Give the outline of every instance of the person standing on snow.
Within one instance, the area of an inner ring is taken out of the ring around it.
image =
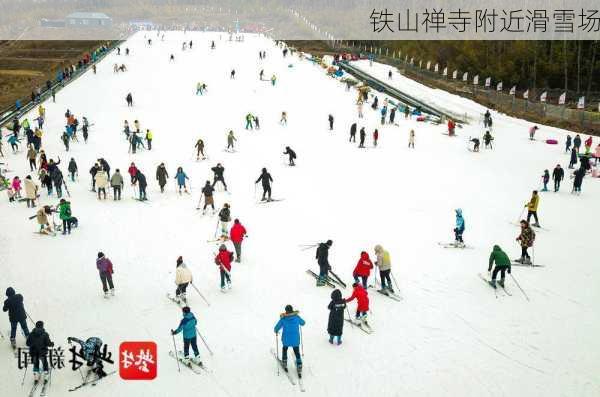
[[[540,227],[540,225],[538,219],[537,211],[539,204],[540,197],[539,197],[537,189],[532,192],[532,196],[529,202],[525,204],[526,209],[527,207],[528,212],[527,216],[527,220],[528,224],[530,222],[530,218],[533,216],[535,220],[535,223],[531,225],[535,227]]]
[[[152,146],[153,134],[149,129],[147,129],[145,138],[147,142],[147,146],[148,150],[152,150]]]
[[[174,330],[171,330],[171,334],[175,335],[182,332],[184,347],[184,356],[182,360],[185,365],[190,365],[190,361],[197,365],[202,366],[200,355],[197,345],[197,337],[196,332],[197,320],[189,307],[185,305],[182,309],[183,317],[179,324],[178,328]],[[190,360],[189,356],[189,349],[191,345],[195,357]]]
[[[14,289],[12,287],[8,287],[5,294],[7,298],[4,302],[3,307],[3,312],[8,312],[10,327],[10,342],[12,347],[16,349],[16,335],[17,325],[20,325],[25,337],[29,337],[29,332],[27,324],[27,314],[24,307],[23,300],[23,296],[20,294],[16,294]]]
[[[377,147],[378,140],[379,138],[379,134],[378,129],[375,129],[373,133],[373,146],[376,147]]]
[[[354,269],[353,273],[353,277],[356,283],[360,282],[359,281],[359,277],[362,281],[362,284],[365,289],[369,288],[367,282],[370,275],[370,272],[373,267],[372,263],[367,252],[362,251],[359,259]]]
[[[294,161],[296,158],[296,153],[288,146],[286,146],[286,151],[282,153],[285,155],[288,155],[288,158],[289,166],[295,166],[295,162]]]
[[[573,147],[571,150],[570,162],[568,167],[569,169],[573,169],[575,164],[577,164],[578,153],[576,147]]]
[[[38,185],[34,183],[30,175],[27,175],[24,182],[25,193],[25,197],[27,202],[27,208],[33,208],[36,206],[36,202],[38,195]]]
[[[215,260],[216,265],[219,266],[220,271],[221,289],[222,292],[226,292],[225,291],[226,282],[228,289],[231,289],[231,263],[233,260],[233,253],[228,251],[225,245],[221,244],[219,248],[219,253],[216,255]]]
[[[366,321],[367,313],[369,310],[369,300],[367,291],[356,281],[353,285],[353,292],[351,296],[345,299],[345,302],[348,303],[356,299],[357,301],[357,307],[355,316],[356,322],[360,323],[364,323],[367,325]]]
[[[176,179],[178,187],[178,193],[181,194],[181,190],[183,186],[185,193],[189,193],[186,186],[186,179],[189,179],[183,170],[182,167],[178,167],[174,179]]]
[[[160,189],[162,194],[163,192],[164,194],[164,187],[166,186],[169,176],[165,166],[163,162],[157,167],[156,174],[156,178],[159,184]]]
[[[100,169],[100,165],[96,162],[92,167],[89,172],[91,174],[92,178],[92,189],[90,189],[94,192],[96,192],[96,181],[95,177],[97,173]]]
[[[329,128],[330,132],[331,131],[333,130],[334,122],[334,116],[330,114],[328,116]]]
[[[116,169],[115,173],[113,175],[110,180],[111,186],[113,189],[113,199],[116,200],[121,200],[121,194],[124,184],[123,178],[121,174],[119,169]]]
[[[391,269],[391,261],[390,256],[388,251],[384,250],[381,245],[376,245],[374,249],[377,258],[375,264],[379,268],[381,283],[381,288],[380,292],[387,294],[387,290],[388,291],[393,294],[394,291],[390,277]]]
[[[206,209],[209,204],[212,208],[213,212],[213,215],[215,210],[213,196],[214,189],[211,184],[210,181],[206,181],[206,183],[201,192],[204,196],[205,200],[205,203],[203,209],[203,216],[206,212]]]
[[[212,187],[214,188],[217,182],[221,182],[223,185],[226,192],[227,190],[227,185],[224,179],[224,172],[225,170],[221,163],[216,163],[218,164],[210,169],[213,173],[213,180]]]
[[[253,123],[252,125],[253,119],[253,115],[250,113],[248,113],[245,118],[246,119],[246,123],[245,128],[246,130],[250,129],[251,131],[253,128]]]
[[[62,222],[63,226],[62,235],[69,234],[71,233],[71,228],[73,224],[73,218],[71,210],[70,202],[65,200],[66,199],[61,199],[58,206],[59,216]]]
[[[364,148],[365,138],[366,140],[366,134],[364,126],[363,128],[362,126],[359,133],[360,137],[359,148]]]
[[[520,223],[521,230],[520,235],[515,240],[520,242],[522,252],[521,253],[521,258],[515,261],[515,262],[523,264],[531,265],[531,259],[528,253],[528,248],[532,247],[534,243],[535,237],[535,233],[530,227],[528,222],[524,220],[521,220]]]
[[[586,170],[584,166],[581,166],[578,170],[573,173],[573,177],[574,179],[573,184],[572,193],[580,194],[581,192],[581,187],[584,177],[586,173]]]
[[[256,185],[259,181],[261,181],[263,192],[261,201],[272,201],[271,196],[271,185],[270,185],[273,180],[270,174],[268,173],[266,168],[262,168],[261,174],[255,182]],[[268,194],[268,198],[264,197]]]
[[[455,244],[457,247],[464,248],[465,246],[462,236],[465,230],[465,222],[463,217],[462,210],[459,208],[455,210],[456,216],[456,225],[454,229],[455,237]]]
[[[193,278],[191,272],[184,263],[182,258],[183,257],[179,256],[176,262],[175,282],[177,286],[175,294],[175,299],[179,304],[180,300],[187,304],[186,291],[188,285],[193,282]]]
[[[408,147],[411,148],[411,146],[414,150],[415,137],[415,134],[414,129],[411,129],[409,133],[409,140]]]
[[[235,219],[232,227],[230,231],[230,238],[234,246],[236,257],[235,262],[241,262],[242,244],[244,237],[246,237],[247,232],[244,226],[240,223],[239,219]]]
[[[350,132],[350,137],[349,142],[353,142],[355,143],[357,127],[357,125],[358,124],[354,123],[351,125]]]
[[[68,171],[71,177],[71,181],[74,182],[75,182],[75,176],[78,172],[78,168],[74,158],[71,158],[69,163],[68,166]]]
[[[136,185],[137,183],[139,190],[139,199],[140,201],[144,201],[148,200],[147,197],[146,191],[147,185],[147,181],[145,176],[138,168],[135,175],[132,180],[132,185]]]
[[[564,178],[564,171],[561,167],[560,164],[556,164],[558,165],[554,168],[552,175],[552,179],[554,180],[554,191],[557,192],[559,191],[561,182]]]
[[[204,153],[204,144],[203,140],[199,138],[195,145],[195,147],[197,150],[197,160],[200,160],[200,157],[201,155],[203,160],[207,158],[206,157]]]
[[[128,93],[126,97],[127,106],[129,107],[133,107],[133,98],[131,93]]]
[[[48,382],[49,378],[48,349],[54,346],[54,345],[44,327],[44,323],[41,321],[37,321],[34,328],[27,338],[27,342],[26,343],[29,348],[29,353],[33,366],[34,381],[39,383],[40,377],[40,361],[41,359],[44,373],[44,382]]]
[[[496,279],[499,272],[501,273],[501,278],[498,283],[503,289],[504,287],[505,273],[507,270],[510,275],[511,273],[511,261],[507,255],[498,245],[494,245],[493,250],[490,255],[489,260],[488,269],[488,273],[492,271],[492,267],[495,262],[495,266],[492,275],[491,283],[494,288],[496,288]]]
[[[329,343],[333,345],[335,337],[337,340],[337,345],[342,345],[342,338],[344,319],[344,312],[346,308],[346,302],[343,298],[340,289],[335,289],[331,294],[331,300],[328,306],[329,314],[327,330],[329,337]]]
[[[538,126],[534,125],[529,130],[529,138],[530,140],[534,140],[535,139],[534,137],[536,132],[539,128]]]
[[[307,323],[299,316],[298,311],[294,311],[292,306],[288,304],[285,307],[285,312],[281,314],[279,319],[274,328],[275,334],[278,334],[281,329],[282,333],[281,339],[282,343],[282,355],[281,362],[282,366],[286,372],[288,371],[287,367],[288,349],[292,347],[296,360],[296,366],[298,377],[302,378],[302,361],[299,347],[301,342],[300,333],[300,327],[305,325]]]
[[[492,142],[494,139],[490,133],[487,129],[483,137],[484,143],[486,149],[488,148],[493,149],[492,144]]]
[[[546,192],[547,191],[548,191],[547,185],[550,179],[550,175],[548,170],[546,169],[543,174],[542,177],[543,187],[542,191]]]
[[[569,152],[571,148],[572,143],[572,139],[570,135],[567,135],[565,145],[565,153]]]
[[[575,138],[573,140],[573,146],[577,153],[579,153],[581,144],[581,138],[579,134],[576,134]]]
[[[316,285],[318,287],[325,286],[328,278],[328,273],[331,267],[328,261],[328,255],[329,249],[333,244],[332,240],[327,240],[327,242],[319,244],[316,251],[316,257],[319,267],[319,276]]]
[[[221,226],[221,235],[220,239],[224,241],[228,239],[228,225],[231,219],[230,208],[229,204],[228,203],[224,203],[223,207],[219,212],[218,216],[219,218],[219,222]]]
[[[227,150],[235,151],[234,145],[234,141],[237,141],[232,130],[230,130],[227,136]]]
[[[97,191],[98,198],[100,201],[101,197],[101,193],[103,194],[103,198],[106,199],[106,188],[108,187],[108,183],[109,181],[108,176],[106,172],[103,168],[100,168],[94,177],[96,186],[98,190]]]
[[[101,281],[105,299],[109,297],[109,287],[110,289],[110,296],[115,296],[113,281],[112,277],[113,271],[113,265],[111,261],[100,251],[97,256],[96,265],[99,272],[99,276]]]

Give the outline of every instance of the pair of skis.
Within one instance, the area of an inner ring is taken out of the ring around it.
[[[202,374],[203,371],[208,373],[210,371],[203,365],[205,364],[197,364],[190,360],[186,361],[185,362],[183,352],[179,351],[178,352],[176,356],[173,351],[169,351],[169,355],[173,358],[177,360],[196,374]]]
[[[87,379],[87,375],[82,384],[69,389],[69,393],[70,392],[86,387],[90,385],[94,386],[100,381],[107,378],[108,376],[116,373],[118,371],[112,371],[107,373],[106,374],[106,375],[100,378],[97,378],[90,380]]]
[[[284,199],[264,199],[266,200],[262,200],[258,202],[256,203],[258,204],[263,204],[267,203],[276,202],[284,201]]]
[[[390,298],[391,299],[392,299],[399,302],[403,300],[403,299],[401,296],[394,293],[392,293],[388,290],[383,291],[379,289],[377,289],[377,292]]]
[[[498,290],[497,286],[493,284],[491,280],[489,280],[480,273],[479,272],[479,277],[484,281],[491,287],[494,289],[496,298],[498,298],[499,294],[498,295]],[[506,287],[501,285],[502,290],[506,295],[511,296],[513,295],[505,288]]]
[[[366,322],[366,320],[356,322],[351,319],[345,318],[344,320],[350,323],[354,326],[356,326],[361,330],[367,334],[372,334],[373,330],[370,325]]]
[[[331,278],[330,280],[329,276],[325,282],[326,285],[330,287],[335,289],[336,287],[336,286],[332,281],[331,283]],[[313,277],[318,280],[319,279],[319,275],[318,275],[313,271],[309,269],[305,272]]]
[[[463,244],[459,244],[455,242],[450,243],[438,242],[438,246],[439,245],[444,248],[448,248],[467,249],[473,249],[474,247],[467,245]]]
[[[276,352],[272,349],[271,348],[271,352],[273,356],[278,363],[278,364],[286,375],[287,378],[291,384],[295,386],[296,382],[286,366],[284,366],[282,360],[278,357],[277,352]],[[298,379],[297,377],[298,381],[299,388],[301,392],[305,392],[306,391],[304,387],[303,381],[300,370],[299,369],[297,373]]]

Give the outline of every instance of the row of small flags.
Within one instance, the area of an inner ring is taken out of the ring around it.
[[[579,109],[585,109],[585,97],[581,96],[578,100],[577,107]],[[566,101],[566,92],[560,95],[558,102],[559,105],[564,105]],[[540,102],[545,103],[547,98],[547,92],[543,92],[540,96]],[[510,88],[509,95],[516,96],[516,85]],[[485,79],[485,87],[491,87],[491,76]],[[473,79],[473,85],[479,85],[479,75],[475,75]],[[503,91],[503,83],[499,82],[496,86],[496,91]],[[468,72],[464,72],[462,79],[464,82],[468,82]],[[443,77],[447,77],[449,68],[445,67],[442,73]],[[523,99],[529,99],[529,90],[526,90],[523,94]],[[452,74],[452,79],[457,79],[458,70],[454,70]],[[439,72],[439,65],[436,63],[433,70],[437,73]],[[431,66],[431,62],[429,60],[426,65],[426,70],[430,70]],[[409,63],[414,64],[414,58],[411,58]],[[422,61],[419,61],[419,67],[422,67]]]

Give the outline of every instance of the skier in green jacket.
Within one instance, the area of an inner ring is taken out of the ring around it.
[[[498,245],[494,245],[493,249],[490,255],[489,260],[488,272],[492,272],[492,266],[495,262],[495,266],[492,274],[492,278],[491,285],[496,289],[496,278],[499,271],[501,274],[501,278],[498,283],[503,289],[504,287],[505,273],[508,269],[508,273],[511,274],[511,261],[507,255]]]

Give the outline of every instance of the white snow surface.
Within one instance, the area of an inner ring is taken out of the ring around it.
[[[97,76],[90,71],[57,94],[56,104],[46,101],[47,117],[43,147],[50,158],[59,159],[66,178],[68,160],[74,156],[80,169],[78,181],[69,184],[73,214],[81,223],[69,236],[37,236],[37,225],[25,203],[0,202],[0,287],[12,286],[24,296],[26,308],[34,320],[43,319],[53,341],[67,350],[66,337],[102,337],[116,357],[121,341],[152,340],[158,344],[158,377],[153,381],[123,381],[116,375],[77,393],[87,396],[172,396],[180,394],[218,396],[291,395],[300,391],[276,373],[276,363],[269,351],[275,344],[273,327],[286,304],[292,304],[306,321],[303,331],[306,394],[317,396],[600,396],[599,275],[596,256],[599,182],[586,176],[581,196],[570,195],[571,182],[567,177],[560,192],[541,193],[539,216],[547,230],[536,231],[535,260],[545,268],[513,267],[513,274],[530,298],[528,302],[509,276],[506,285],[512,296],[496,296],[476,274],[486,273],[491,247],[498,243],[513,259],[520,255],[514,223],[533,189],[539,189],[542,170],[569,163],[563,144],[566,131],[542,126],[533,142],[526,137],[530,123],[495,114],[494,150],[467,151],[467,138],[482,135],[482,125],[466,125],[454,139],[442,134],[447,128],[396,117],[399,126],[379,126],[379,113],[365,106],[365,119],[356,119],[356,91],[349,92],[321,68],[295,56],[285,58],[268,38],[247,35],[244,42],[228,42],[226,34],[168,32],[162,42],[152,32],[153,46],[147,46],[141,32],[120,47],[132,49],[130,56],[111,54],[99,64]],[[306,269],[317,270],[314,248],[303,252],[298,245],[315,243],[333,239],[329,262],[348,284],[360,253],[380,244],[389,251],[404,300],[399,303],[370,290],[372,335],[345,324],[342,346],[330,346],[326,329],[331,288],[316,288]],[[223,163],[231,194],[215,193],[216,206],[230,202],[233,216],[240,219],[248,231],[242,264],[233,263],[233,289],[225,295],[220,292],[218,272],[213,260],[216,216],[202,216],[196,209],[201,187],[218,161]],[[203,360],[213,373],[197,375],[184,368],[178,374],[176,362],[167,355],[173,344],[169,330],[177,327],[182,313],[165,295],[174,292],[175,260],[181,254],[193,273],[194,283],[212,303],[209,308],[192,289],[188,289],[189,303],[214,357],[199,343]],[[133,190],[127,182],[122,202],[99,201],[90,190],[89,168],[102,156],[129,181],[126,169],[133,160],[149,181],[147,205],[132,199]],[[26,395],[32,378],[29,371],[22,389],[21,375],[6,338],[0,348],[0,396]],[[410,94],[441,102],[456,112],[480,115],[481,105],[438,91],[428,91],[402,77],[401,86]],[[75,143],[67,154],[60,140],[66,108],[93,123],[88,144]],[[129,154],[121,129],[125,118],[154,132],[153,150]],[[172,178],[180,165],[191,179],[192,195],[177,195],[173,180],[162,195],[155,179],[156,166],[164,161]],[[95,263],[97,252],[102,251],[114,262],[116,297],[104,300]],[[274,177],[273,196],[286,200],[258,206],[254,182],[264,166]],[[465,241],[475,249],[442,249],[437,243],[453,241],[454,208],[463,208],[466,224]],[[50,396],[64,396],[81,378],[67,367],[53,374]],[[15,156],[5,144],[4,151],[12,176],[29,174],[24,148]],[[367,150],[348,143],[348,129],[354,121],[367,128]],[[261,131],[244,131],[244,116],[250,111],[260,117]],[[201,136],[211,159],[196,163],[193,146]],[[297,167],[286,167],[282,153],[288,144],[298,153]],[[229,128],[236,133],[236,153],[223,152]],[[209,85],[206,96],[194,96],[198,80]],[[257,78],[262,68],[266,77],[277,74],[276,87]],[[407,149],[409,129],[416,130],[416,149]],[[130,71],[113,75],[112,64],[125,63]],[[372,129],[380,128],[380,146],[372,148]],[[58,200],[41,192],[41,204],[56,204]],[[328,131],[327,114],[335,115],[335,131]],[[124,97],[132,93],[136,106],[127,109]],[[181,51],[183,40],[193,40],[193,50]],[[289,124],[279,125],[281,111],[288,111]],[[8,320],[3,314],[1,331],[7,339]],[[545,138],[559,138],[560,145],[546,145]],[[267,59],[259,62],[258,50],[267,50]],[[373,72],[388,73],[386,67],[375,65]],[[236,79],[229,79],[230,69],[236,68]],[[16,342],[25,344],[19,330]]]

